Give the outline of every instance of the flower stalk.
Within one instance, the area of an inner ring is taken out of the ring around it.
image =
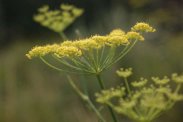
[[[107,105],[107,107],[110,113],[113,120],[113,122],[118,122],[114,112],[111,107]],[[96,76],[101,89],[102,90],[106,89],[105,88],[105,87],[101,78],[100,74],[97,74]]]
[[[102,122],[106,122],[106,121],[100,113],[99,111],[91,101],[89,97],[83,93],[81,91],[76,85],[69,75],[67,75],[67,78],[70,84],[77,94],[87,103],[96,114],[101,121]]]

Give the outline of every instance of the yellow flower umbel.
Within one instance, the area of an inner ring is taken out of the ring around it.
[[[168,110],[173,107],[174,104],[178,101],[182,101],[183,99],[183,95],[179,93],[181,85],[182,85],[183,81],[183,75],[181,75],[173,74],[171,79],[166,76],[162,79],[155,77],[152,78],[153,82],[150,82],[146,79],[142,78],[138,81],[131,82],[127,81],[128,84],[125,83],[125,85],[117,88],[115,90],[114,88],[107,90],[106,89],[101,91],[101,93],[96,93],[96,101],[102,104],[105,104],[109,106],[118,113],[121,114],[125,115],[131,119],[138,122],[150,122],[152,121],[161,115],[164,111]],[[121,77],[125,78],[129,77],[132,73],[131,67],[130,69],[124,69],[122,68],[116,72]],[[170,87],[170,81],[171,81],[177,85],[175,89],[171,88]]]
[[[116,72],[118,75],[118,76],[126,78],[132,75],[132,68],[126,69],[121,68],[121,69],[116,71]]]
[[[149,25],[149,24],[142,22],[140,22],[138,23],[130,29],[133,31],[138,32],[155,32],[156,30],[150,26]]]
[[[39,23],[43,26],[48,28],[56,32],[60,33],[71,24],[72,24],[74,20],[78,17],[82,15],[83,11],[83,9],[78,8],[72,5],[61,4],[60,7],[60,9],[56,10],[49,10],[49,6],[46,6],[48,5],[42,7],[38,9],[38,15],[37,13],[34,17],[34,20]]]
[[[80,71],[87,73],[98,74],[102,72],[104,70],[108,68],[126,55],[136,43],[138,41],[142,41],[145,39],[144,38],[140,33],[136,32],[130,31],[126,33],[122,30],[121,29],[117,29],[112,31],[108,34],[104,36],[99,35],[91,36],[90,38],[82,39],[74,41],[68,40],[63,42],[59,44],[48,45],[44,46],[37,46],[32,49],[27,55],[28,58],[39,57],[46,63],[50,66],[52,65],[43,58],[47,55],[50,55],[60,63],[66,66],[73,70],[77,73]],[[71,9],[68,7],[64,6],[64,9]],[[64,70],[62,66],[61,70],[63,71],[63,70],[67,71],[68,68]],[[45,12],[48,8],[44,8],[45,10],[40,10]],[[59,69],[58,66],[56,69]],[[56,66],[51,66],[54,67]]]

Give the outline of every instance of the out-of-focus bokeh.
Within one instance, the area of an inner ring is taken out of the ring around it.
[[[96,34],[105,34],[116,28],[120,28],[127,30],[137,22],[143,21],[148,23],[157,29],[157,32],[146,36],[145,42],[139,42],[125,58],[108,71],[103,74],[107,87],[114,86],[120,82],[115,73],[115,71],[120,67],[133,67],[135,73],[136,73],[134,78],[142,77],[159,76],[169,75],[174,72],[183,73],[183,0],[43,0],[0,0],[0,121],[3,122],[97,122],[96,116],[93,113],[88,111],[88,107],[84,105],[81,99],[76,94],[69,85],[63,73],[60,73],[48,67],[38,59],[29,60],[24,56],[32,46],[45,44],[49,43],[60,42],[60,37],[55,33],[41,26],[33,21],[33,16],[42,5],[49,4],[53,9],[57,9],[61,3],[67,3],[72,4],[85,10],[84,14],[65,30],[66,35],[71,39],[75,39],[79,38],[77,34],[79,30],[81,38]],[[167,112],[156,121],[159,122],[182,122],[183,103],[178,103],[172,110]],[[91,76],[87,76],[83,82],[88,82],[89,94],[93,95],[93,91],[99,91],[96,81],[96,79]],[[129,120],[122,116],[117,116],[123,122],[128,122]],[[74,76],[76,81],[83,81],[78,76]],[[77,82],[77,84],[82,86],[82,82]]]

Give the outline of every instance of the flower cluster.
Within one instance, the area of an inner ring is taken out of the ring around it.
[[[47,55],[47,54],[51,53],[55,54],[60,57],[64,56],[68,56],[69,50],[72,50],[73,54],[77,56],[81,56],[84,51],[95,49],[99,49],[104,46],[113,46],[126,45],[130,43],[125,34],[121,33],[121,35],[115,35],[115,33],[113,33],[117,30],[115,30],[111,32],[112,33],[106,36],[93,36],[89,38],[83,39],[76,41],[64,41],[64,42],[60,44],[56,44],[43,46],[37,46],[32,49],[27,55],[30,59],[34,57]],[[135,37],[138,38],[138,36]],[[78,55],[79,54],[81,55]]]
[[[172,75],[171,79],[166,76],[164,78],[152,77],[153,82],[149,82],[148,80],[144,78],[140,78],[140,80],[138,81],[134,81],[130,83],[128,82],[130,84],[130,88],[134,90],[127,91],[127,86],[122,86],[119,88],[114,89],[114,88],[108,90],[104,90],[100,93],[96,93],[96,101],[102,104],[106,104],[113,108],[117,113],[123,114],[136,121],[151,121],[158,117],[160,115],[165,111],[171,108],[177,101],[181,101],[183,100],[183,96],[179,93],[178,93],[183,82],[183,75],[173,74]],[[130,69],[122,69],[116,72],[121,77],[126,78],[132,74],[132,70]],[[170,81],[171,81],[177,84],[177,85],[174,91],[173,88],[170,87]],[[118,101],[117,103],[115,102],[114,104],[114,99]]]
[[[72,5],[61,4],[59,10],[49,10],[49,6],[46,6],[48,5],[42,7],[38,9],[38,15],[37,13],[34,17],[34,20],[39,23],[43,26],[44,26],[54,31],[59,33],[60,32],[61,32],[68,26],[78,17],[82,15],[83,11],[83,10]]]
[[[126,33],[122,30],[120,29],[116,29],[111,32],[107,35],[103,36],[99,35],[91,36],[90,38],[82,39],[74,41],[68,40],[63,42],[59,44],[48,45],[44,46],[37,46],[32,49],[26,56],[30,59],[34,57],[41,57],[45,56],[49,54],[53,55],[60,60],[64,60],[64,58],[66,58],[72,61],[72,65],[76,65],[73,67],[78,67],[82,65],[82,68],[85,68],[85,71],[89,71],[88,73],[94,72],[92,73],[100,72],[104,69],[115,63],[120,59],[134,46],[137,41],[142,41],[145,39],[144,38],[140,33],[132,31],[132,30]],[[117,48],[119,50],[120,48],[121,52],[117,52]],[[138,26],[138,22],[137,24],[133,27]],[[148,31],[149,29],[150,25],[147,29]]]
[[[125,69],[123,68],[119,68],[121,69],[116,71],[116,72],[118,75],[118,76],[126,78],[132,75],[132,68]]]
[[[135,31],[140,32],[155,32],[156,30],[150,26],[149,25],[149,24],[142,22],[137,23],[133,28],[132,26],[131,30],[137,32]]]

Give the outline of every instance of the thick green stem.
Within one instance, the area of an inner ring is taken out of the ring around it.
[[[104,90],[105,88],[105,87],[100,76],[100,74],[97,74],[96,76],[100,86],[101,90]],[[112,117],[113,121],[114,122],[118,122],[113,110],[112,109],[110,106],[107,106],[108,109]]]

